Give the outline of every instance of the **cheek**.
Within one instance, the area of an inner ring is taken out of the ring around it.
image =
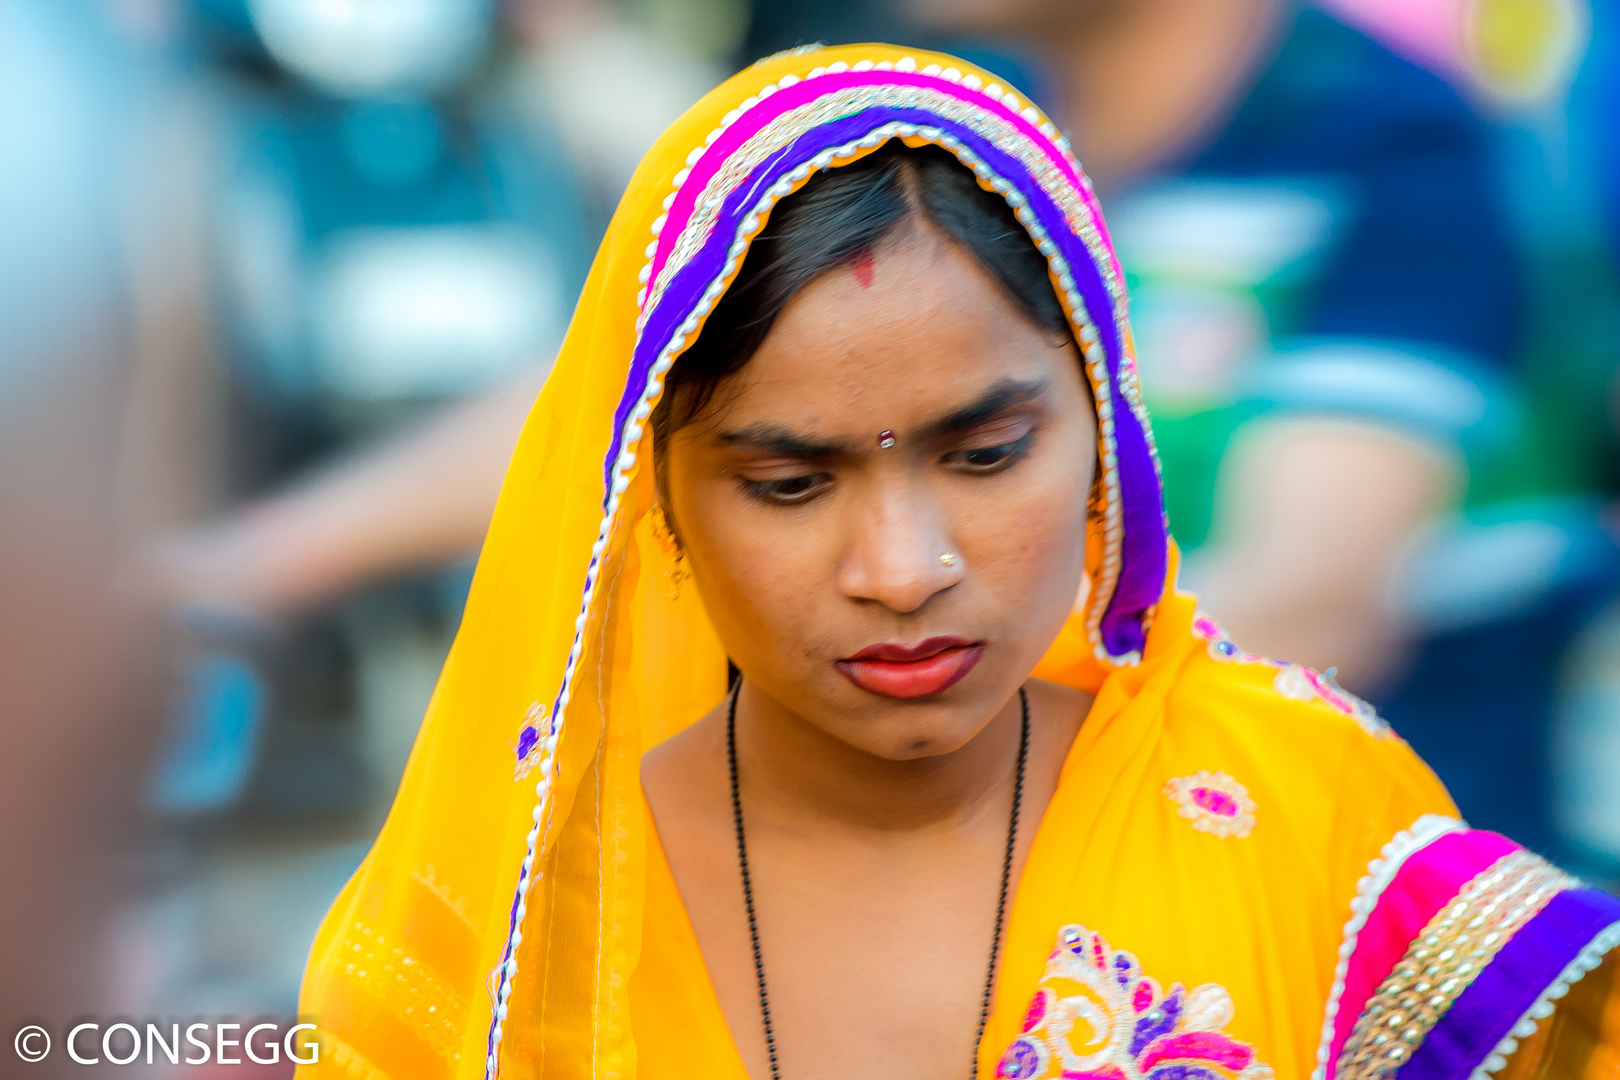
[[[794,629],[808,618],[819,579],[813,569],[824,564],[825,526],[812,518],[798,522],[790,515],[772,515],[749,507],[738,512],[736,496],[728,483],[715,483],[690,493],[676,509],[690,518],[691,525],[683,525],[686,557],[713,624],[736,658],[746,655],[749,642],[766,643],[777,653],[793,651],[790,642],[800,636]]]
[[[1091,476],[1087,458],[1064,457],[1046,465],[1037,462],[1025,482],[991,500],[966,508],[953,530],[968,560],[988,588],[996,592],[1010,619],[1021,621],[1049,608],[1066,616],[1078,587],[1084,561],[1086,513]]]

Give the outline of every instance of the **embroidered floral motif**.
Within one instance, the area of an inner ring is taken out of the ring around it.
[[[1385,737],[1393,734],[1388,725],[1370,704],[1340,687],[1334,680],[1334,668],[1324,674],[1299,664],[1267,658],[1241,649],[1226,634],[1223,628],[1206,614],[1198,613],[1193,621],[1192,632],[1197,637],[1208,642],[1208,654],[1217,661],[1258,664],[1278,669],[1272,683],[1276,692],[1287,698],[1302,701],[1320,700],[1353,719],[1372,737]]]
[[[547,707],[535,701],[528,709],[523,726],[520,730],[516,747],[517,762],[514,775],[514,781],[521,781],[539,764],[541,756],[541,743],[542,734],[540,728],[547,715]]]
[[[1223,1033],[1235,1010],[1228,991],[1217,984],[1203,984],[1188,992],[1179,982],[1163,992],[1154,978],[1142,974],[1137,959],[1128,952],[1111,950],[1104,936],[1077,924],[1063,927],[1025,1018],[1021,1033],[1001,1057],[996,1076],[1015,1080],[1273,1080],[1273,1069],[1257,1060],[1253,1048]]]
[[[1325,675],[1302,665],[1289,664],[1279,671],[1273,681],[1274,689],[1283,696],[1300,701],[1320,700],[1355,720],[1372,737],[1384,737],[1392,734],[1390,727],[1377,713],[1373,706],[1339,686],[1334,679],[1332,668]]]
[[[1223,838],[1245,838],[1254,830],[1256,804],[1245,786],[1224,772],[1202,770],[1193,775],[1169,779],[1162,791],[1177,805],[1180,815],[1191,821],[1194,829]]]

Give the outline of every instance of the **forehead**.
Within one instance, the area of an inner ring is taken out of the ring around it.
[[[765,420],[828,432],[894,426],[930,419],[973,398],[1001,379],[1045,380],[1078,387],[1082,382],[1077,354],[1070,344],[1035,325],[962,246],[929,227],[899,233],[856,264],[836,267],[809,283],[784,309],[759,350],[716,402],[727,424]]]

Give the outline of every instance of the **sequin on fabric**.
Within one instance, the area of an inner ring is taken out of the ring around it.
[[[1517,931],[1538,914],[1557,893],[1578,883],[1531,852],[1519,850],[1502,858],[1468,882],[1452,901],[1435,915],[1364,1008],[1338,1058],[1335,1080],[1383,1080],[1394,1075],[1410,1058],[1444,1014]]]
[[[1219,661],[1262,665],[1277,670],[1272,684],[1277,693],[1292,700],[1321,702],[1356,721],[1368,735],[1379,738],[1393,737],[1393,731],[1369,703],[1339,686],[1333,678],[1333,670],[1321,673],[1303,665],[1269,658],[1240,649],[1211,617],[1201,613],[1195,617],[1192,627],[1195,636],[1208,642],[1207,651],[1211,658]]]
[[[1369,703],[1339,686],[1333,678],[1333,672],[1321,673],[1302,665],[1289,664],[1279,671],[1273,681],[1274,688],[1280,695],[1297,700],[1319,700],[1352,718],[1370,735],[1376,737],[1393,737],[1393,731]]]
[[[341,955],[348,958],[340,965],[343,976],[368,997],[385,1007],[392,1017],[421,1039],[444,1061],[459,1059],[465,1003],[452,984],[436,974],[423,960],[407,952],[402,944],[391,939],[364,921],[355,921],[351,934],[341,945]],[[327,1032],[320,1033],[323,1047],[328,1040]]]
[[[1245,786],[1224,772],[1201,770],[1195,774],[1170,779],[1161,790],[1177,806],[1179,814],[1191,822],[1194,829],[1222,838],[1244,838],[1251,834],[1256,824],[1256,804]]]
[[[547,714],[547,709],[542,703],[534,702],[526,712],[524,723],[519,732],[516,750],[517,761],[514,772],[514,780],[521,781],[539,764],[541,756],[542,726]]]
[[[1232,662],[1264,665],[1275,668],[1285,668],[1291,666],[1287,662],[1274,660],[1242,649],[1234,643],[1219,624],[1207,614],[1198,613],[1192,622],[1192,632],[1194,636],[1208,643],[1207,650],[1212,659],[1222,662]]]
[[[1189,991],[1177,982],[1164,991],[1153,977],[1142,974],[1137,959],[1127,951],[1111,949],[1103,935],[1076,924],[1063,927],[1025,1017],[1021,1032],[1001,1057],[996,1076],[1011,1080],[1271,1080],[1274,1070],[1257,1060],[1252,1047],[1223,1033],[1235,1013],[1229,992],[1217,984],[1203,984]]]

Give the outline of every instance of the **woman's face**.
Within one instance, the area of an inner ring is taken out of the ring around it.
[[[1033,325],[964,249],[925,224],[898,230],[867,259],[828,272],[803,289],[786,307],[760,349],[697,421],[677,431],[668,442],[668,511],[715,629],[752,689],[838,741],[897,761],[951,752],[974,738],[1027,677],[1071,610],[1082,577],[1087,499],[1095,461],[1095,416],[1075,346]]]

